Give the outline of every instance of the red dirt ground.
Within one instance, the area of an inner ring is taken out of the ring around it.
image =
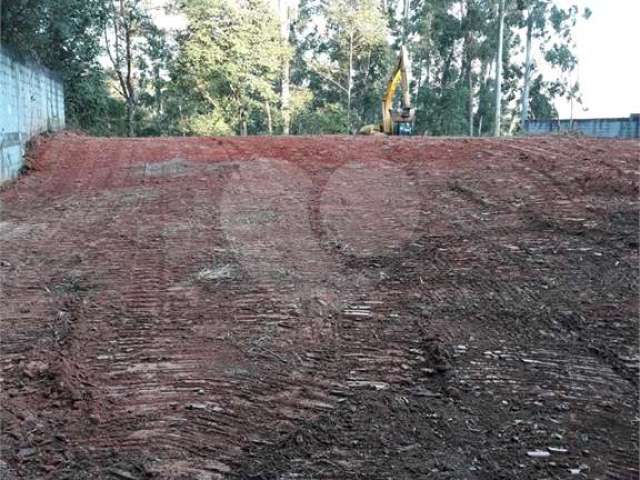
[[[630,479],[638,477],[638,203],[639,143],[566,137],[499,140],[348,137],[184,139],[100,139],[63,134],[43,141],[32,154],[31,171],[0,191],[1,421],[0,478],[51,479],[454,479],[571,478]]]

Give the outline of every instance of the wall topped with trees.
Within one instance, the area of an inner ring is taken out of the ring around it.
[[[0,47],[0,182],[14,178],[22,167],[26,144],[32,137],[44,131],[63,128],[65,124],[64,92],[61,77],[33,62],[23,60],[13,52],[4,47]]]

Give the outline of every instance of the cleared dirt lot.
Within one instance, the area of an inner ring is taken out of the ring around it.
[[[348,137],[108,140],[61,134],[42,142],[33,153],[31,172],[0,191],[0,271],[2,460],[0,478],[218,479],[352,479],[638,478],[638,181],[640,142],[567,138],[496,140]]]

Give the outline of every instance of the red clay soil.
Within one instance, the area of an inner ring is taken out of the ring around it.
[[[563,137],[494,140],[352,137],[161,139],[100,139],[64,134],[44,140],[33,152],[29,172],[0,190],[0,263],[2,479],[486,479],[634,479],[638,477],[638,204],[639,142]]]

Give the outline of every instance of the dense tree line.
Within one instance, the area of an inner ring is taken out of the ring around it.
[[[174,32],[163,31],[154,20],[153,9],[164,8],[160,0],[14,0],[1,2],[1,41],[19,53],[61,73],[65,83],[68,125],[101,135],[306,134],[355,132],[361,125],[380,121],[380,99],[400,44],[408,46],[412,67],[411,94],[417,110],[416,130],[435,135],[491,135],[496,125],[496,98],[500,97],[501,132],[516,133],[524,118],[555,117],[554,100],[561,97],[580,102],[579,86],[571,80],[577,61],[572,50],[572,30],[578,20],[591,14],[574,6],[562,9],[552,0],[298,0],[180,0],[169,5],[167,14],[184,19],[184,28]],[[498,58],[500,12],[505,13],[502,58]],[[532,43],[542,55],[537,62],[532,55]],[[498,59],[501,69],[500,82],[496,82]]]

